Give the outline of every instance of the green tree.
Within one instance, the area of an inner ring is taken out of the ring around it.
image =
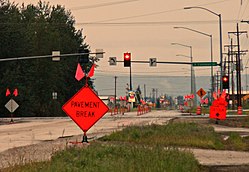
[[[0,51],[0,58],[5,58],[25,56],[49,55],[55,50],[59,50],[61,54],[72,53],[78,53],[79,49],[89,49],[89,47],[84,41],[85,37],[82,36],[82,31],[75,28],[75,21],[70,11],[59,5],[52,6],[45,2],[39,1],[37,5],[28,4],[26,7],[23,3],[19,8],[17,5],[6,0],[0,0],[0,22],[5,24],[0,25],[0,33],[3,38],[0,43],[2,45]],[[29,60],[21,60],[9,62],[0,62],[0,69],[1,83],[0,90],[1,96],[0,105],[3,107],[8,98],[4,96],[6,88],[10,88],[12,90],[17,87],[19,90],[19,96],[15,98],[20,106],[16,114],[20,116],[22,115],[35,116],[52,116],[65,114],[61,111],[61,106],[74,94],[83,86],[81,82],[76,81],[74,77],[78,59],[78,57],[73,57],[69,57],[61,58],[61,62],[53,62],[50,58],[46,58]],[[58,99],[53,101],[52,97],[52,91],[58,92]],[[1,110],[6,114],[6,110]]]

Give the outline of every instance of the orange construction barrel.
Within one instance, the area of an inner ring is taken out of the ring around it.
[[[237,110],[238,114],[238,115],[242,115],[242,107],[240,105],[238,108],[238,112]]]
[[[197,106],[196,114],[199,115],[201,115],[201,107],[199,106]]]

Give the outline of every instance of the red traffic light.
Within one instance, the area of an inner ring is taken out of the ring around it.
[[[127,53],[129,52],[125,53],[124,54],[124,67],[130,67],[131,65],[131,53]]]
[[[124,58],[125,60],[129,60],[131,57],[131,53],[124,53]]]
[[[226,75],[222,77],[223,90],[224,89],[229,89],[229,77]]]
[[[223,76],[223,82],[227,82],[228,81],[228,77],[227,76]]]

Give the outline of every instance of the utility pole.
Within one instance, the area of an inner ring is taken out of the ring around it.
[[[238,45],[233,45],[233,40],[231,37],[231,42],[229,47],[230,63],[231,65],[232,63],[231,68],[231,78],[232,94],[232,109],[235,110],[235,99],[234,90],[235,86],[234,81],[234,60],[233,56],[234,54],[233,47],[235,47]]]
[[[227,52],[228,58],[228,75],[230,83],[229,84],[231,83],[231,89],[229,86],[228,90],[228,94],[232,96],[230,96],[232,100],[232,108],[234,111],[235,107],[235,103],[234,88],[235,84],[234,83],[234,64],[233,55],[235,55],[235,51],[233,51],[233,47],[237,47],[237,45],[233,45],[233,40],[231,37],[230,44],[231,45],[227,45],[223,46],[228,48],[228,54]],[[230,93],[231,91],[231,95]]]
[[[239,37],[242,32],[239,32],[239,26],[237,22],[237,37],[238,53],[237,57],[238,69],[238,93],[239,91],[238,98],[238,107],[241,107],[242,106],[241,99],[241,67],[240,58],[241,60],[240,55],[240,41]],[[245,33],[247,33],[246,31]]]
[[[231,70],[232,74],[232,81],[231,79],[232,83],[232,109],[235,110],[235,103],[234,88],[235,88],[234,81],[234,69],[233,69]],[[229,53],[231,54],[231,59],[233,67],[234,68],[234,64],[233,53]],[[233,40],[231,37],[231,52],[233,52]]]
[[[240,39],[239,39],[241,34],[245,34],[246,33],[247,35],[247,31],[239,31],[239,26],[237,22],[236,32],[227,32],[230,34],[235,34],[237,37],[237,47],[238,53],[236,55],[236,65],[237,81],[237,107],[241,107],[242,106],[241,99],[241,62],[240,64],[241,56],[240,43]]]

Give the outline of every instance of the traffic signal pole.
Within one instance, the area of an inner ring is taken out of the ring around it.
[[[132,90],[132,77],[131,64],[130,67],[130,90]]]
[[[125,53],[124,54],[124,67],[129,67],[130,69],[130,92],[132,89],[132,81],[131,66],[131,53],[127,52]]]

